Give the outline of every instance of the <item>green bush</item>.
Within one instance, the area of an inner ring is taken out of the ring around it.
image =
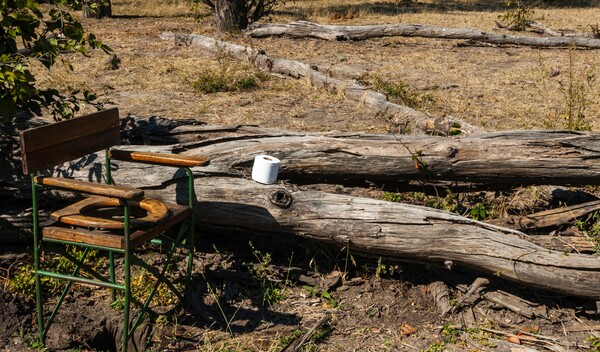
[[[92,34],[86,34],[81,23],[70,14],[69,10],[81,8],[81,0],[56,0],[42,7],[37,0],[4,0],[0,9],[0,112],[3,122],[11,122],[19,110],[40,115],[44,109],[50,109],[56,119],[69,118],[79,109],[79,103],[81,99],[91,102],[95,99],[95,95],[85,92],[80,98],[79,91],[70,92],[70,96],[64,96],[56,89],[40,89],[35,85],[36,79],[30,68],[33,62],[37,61],[49,69],[58,62],[62,53],[71,52],[86,53],[89,48],[100,48],[107,52],[111,50]]]

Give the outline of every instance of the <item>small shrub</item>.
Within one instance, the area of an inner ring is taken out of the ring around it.
[[[550,129],[565,129],[581,131],[587,131],[591,129],[591,118],[589,114],[590,107],[594,107],[598,104],[597,97],[596,67],[594,63],[585,63],[582,67],[578,67],[575,56],[576,52],[572,46],[567,52],[568,58],[568,66],[565,70],[565,74],[560,76],[557,82],[549,78],[559,76],[553,73],[556,69],[549,69],[540,59],[541,75],[541,84],[545,87],[539,90],[543,97],[556,95],[550,93],[555,89],[551,85],[558,84],[557,90],[560,98],[555,100],[549,101],[550,110],[544,123],[544,127]]]
[[[251,242],[249,244],[258,263],[245,263],[245,265],[255,281],[262,294],[262,300],[263,306],[266,302],[270,305],[281,301],[286,298],[283,292],[284,287],[282,287],[281,281],[273,277],[273,274],[270,269],[271,259],[271,253],[263,253],[256,249]]]
[[[477,204],[471,208],[470,212],[471,216],[474,220],[484,220],[488,218],[490,214],[490,212],[487,206],[483,203],[479,203]]]
[[[504,21],[506,26],[511,29],[517,31],[523,31],[526,29],[528,21],[530,21],[532,16],[534,12],[527,4],[520,0],[504,0],[504,4],[507,8],[506,12],[502,15],[499,16],[502,21]]]
[[[432,107],[435,103],[435,99],[430,93],[420,94],[410,87],[401,81],[397,82],[391,82],[376,76],[372,85],[374,90],[386,94],[389,100],[399,104],[401,104],[414,109],[427,109]]]
[[[393,202],[402,202],[404,198],[400,193],[386,192],[384,192],[383,196],[383,200]]]
[[[221,69],[220,71],[214,70],[207,70],[202,73],[193,84],[194,88],[206,94],[229,91],[229,78],[225,70]]]
[[[597,23],[593,25],[591,23],[589,26],[591,29],[593,38],[600,39],[600,25]]]
[[[248,76],[246,77],[242,77],[236,80],[235,79],[234,85],[235,89],[239,91],[246,91],[254,89],[258,87],[258,83],[255,77],[253,76]]]
[[[594,94],[593,89],[593,85],[595,81],[595,72],[594,67],[582,72],[576,72],[574,67],[573,48],[569,48],[569,59],[568,80],[566,83],[560,82],[560,91],[563,95],[566,108],[561,116],[565,121],[565,127],[571,130],[590,130],[591,128],[587,119],[587,108],[592,102]]]
[[[217,69],[208,69],[201,73],[193,83],[193,87],[197,90],[207,94],[222,92],[240,92],[253,90],[259,88],[259,82],[264,82],[270,79],[269,75],[259,71],[257,72],[250,73],[224,65]]]

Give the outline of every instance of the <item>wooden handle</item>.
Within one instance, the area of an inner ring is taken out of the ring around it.
[[[200,157],[175,154],[158,153],[116,150],[111,149],[109,152],[110,157],[119,160],[134,162],[138,162],[165,166],[188,167],[204,166],[209,164],[209,159],[205,157]]]
[[[144,191],[140,189],[98,183],[94,183],[70,179],[53,177],[45,177],[39,176],[35,178],[35,182],[41,185],[69,190],[110,197],[124,199],[141,199],[144,195]]]

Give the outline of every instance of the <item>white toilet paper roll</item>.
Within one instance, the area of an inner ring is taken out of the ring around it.
[[[253,166],[252,171],[252,179],[260,183],[265,184],[271,184],[275,183],[277,179],[280,162],[280,160],[274,157],[267,155],[259,155],[255,157]]]

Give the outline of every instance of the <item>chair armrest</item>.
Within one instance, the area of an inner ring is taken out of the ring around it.
[[[143,190],[134,188],[97,183],[76,180],[56,177],[45,177],[39,176],[35,178],[35,182],[41,185],[69,190],[121,199],[140,199],[145,195]]]
[[[143,152],[133,151],[115,150],[111,149],[109,152],[109,156],[114,159],[125,161],[136,162],[165,166],[186,167],[206,166],[210,162],[208,158],[175,154],[159,153]]]

